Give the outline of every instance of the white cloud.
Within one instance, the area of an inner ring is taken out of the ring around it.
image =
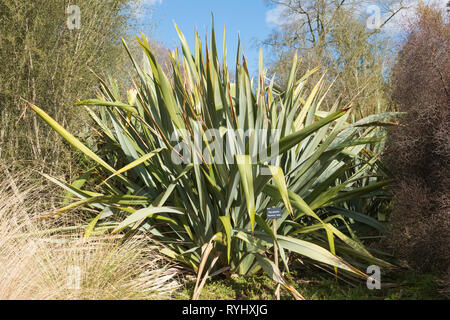
[[[155,5],[162,4],[162,0],[144,0],[145,3],[149,5],[153,5],[151,6]]]
[[[137,0],[139,1],[134,1],[129,3],[129,9],[131,13],[137,21],[140,21],[147,18],[152,15],[153,8],[154,6],[162,4],[163,0]]]
[[[271,9],[266,12],[266,24],[267,24],[271,27],[279,27],[285,24],[289,24],[295,21],[297,17],[293,14],[288,15],[287,9],[285,6],[277,4],[274,8]]]
[[[274,26],[278,26],[282,25],[285,20],[284,14],[283,13],[285,9],[281,5],[277,5],[272,9],[268,10],[266,13],[266,23],[269,25]]]
[[[403,9],[392,18],[384,27],[385,31],[391,34],[394,34],[402,31],[408,24],[410,22],[414,19],[415,15],[415,10],[421,1],[419,0],[411,0],[408,4],[408,8]],[[436,5],[440,8],[446,8],[446,1],[440,0],[422,0],[423,3],[429,5]],[[388,13],[383,16],[386,20],[390,14]]]

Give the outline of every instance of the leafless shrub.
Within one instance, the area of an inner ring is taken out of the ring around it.
[[[450,259],[450,214],[449,210],[450,178],[450,137],[449,132],[450,114],[449,79],[450,61],[448,52],[450,52],[450,26],[444,12],[433,7],[419,6],[415,20],[411,23],[405,45],[399,54],[398,61],[393,72],[395,86],[393,97],[400,110],[407,113],[401,120],[404,125],[391,130],[385,158],[397,180],[397,184],[393,189],[395,204],[395,211],[392,216],[393,231],[391,238],[392,247],[399,256],[405,258],[412,267],[421,272],[447,272]]]

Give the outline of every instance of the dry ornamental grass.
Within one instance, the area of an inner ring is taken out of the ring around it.
[[[13,177],[5,167],[0,167],[0,240],[0,299],[168,299],[179,286],[177,279],[179,270],[168,264],[153,246],[148,245],[148,241],[143,238],[136,238],[121,244],[111,236],[95,237],[85,240],[80,233],[83,229],[75,227],[65,228],[66,232],[52,235],[50,231],[57,229],[51,222],[37,220],[42,214],[39,210],[39,186],[30,182],[29,175],[23,172]]]

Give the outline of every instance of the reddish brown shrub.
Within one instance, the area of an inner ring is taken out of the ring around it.
[[[407,113],[401,118],[402,125],[390,131],[389,143],[385,153],[385,159],[397,181],[393,189],[395,208],[391,218],[392,226],[391,244],[396,254],[406,259],[413,268],[421,272],[438,271],[447,272],[450,260],[450,214],[449,210],[450,160],[449,122],[450,118],[449,78],[450,64],[449,54],[450,50],[450,28],[445,12],[432,7],[420,6],[417,10],[417,17],[410,26],[406,42],[399,54],[397,63],[393,71],[394,86],[393,99],[400,110]]]

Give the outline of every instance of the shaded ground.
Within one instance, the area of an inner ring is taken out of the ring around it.
[[[433,275],[420,275],[414,274],[409,271],[398,271],[385,276],[380,280],[393,285],[379,290],[369,290],[364,283],[355,283],[351,284],[341,281],[337,281],[329,275],[319,272],[308,272],[302,276],[294,272],[293,279],[297,279],[294,286],[305,298],[313,300],[333,299],[344,300],[415,300],[444,299],[438,292],[437,277]],[[275,298],[274,292],[275,288],[274,283],[271,279],[265,276],[249,276],[251,277],[227,278],[223,277],[208,281],[199,298],[203,300],[271,300]],[[191,299],[195,282],[185,283],[185,288],[174,298],[178,299]],[[293,299],[291,294],[287,290],[281,289],[281,299]]]

